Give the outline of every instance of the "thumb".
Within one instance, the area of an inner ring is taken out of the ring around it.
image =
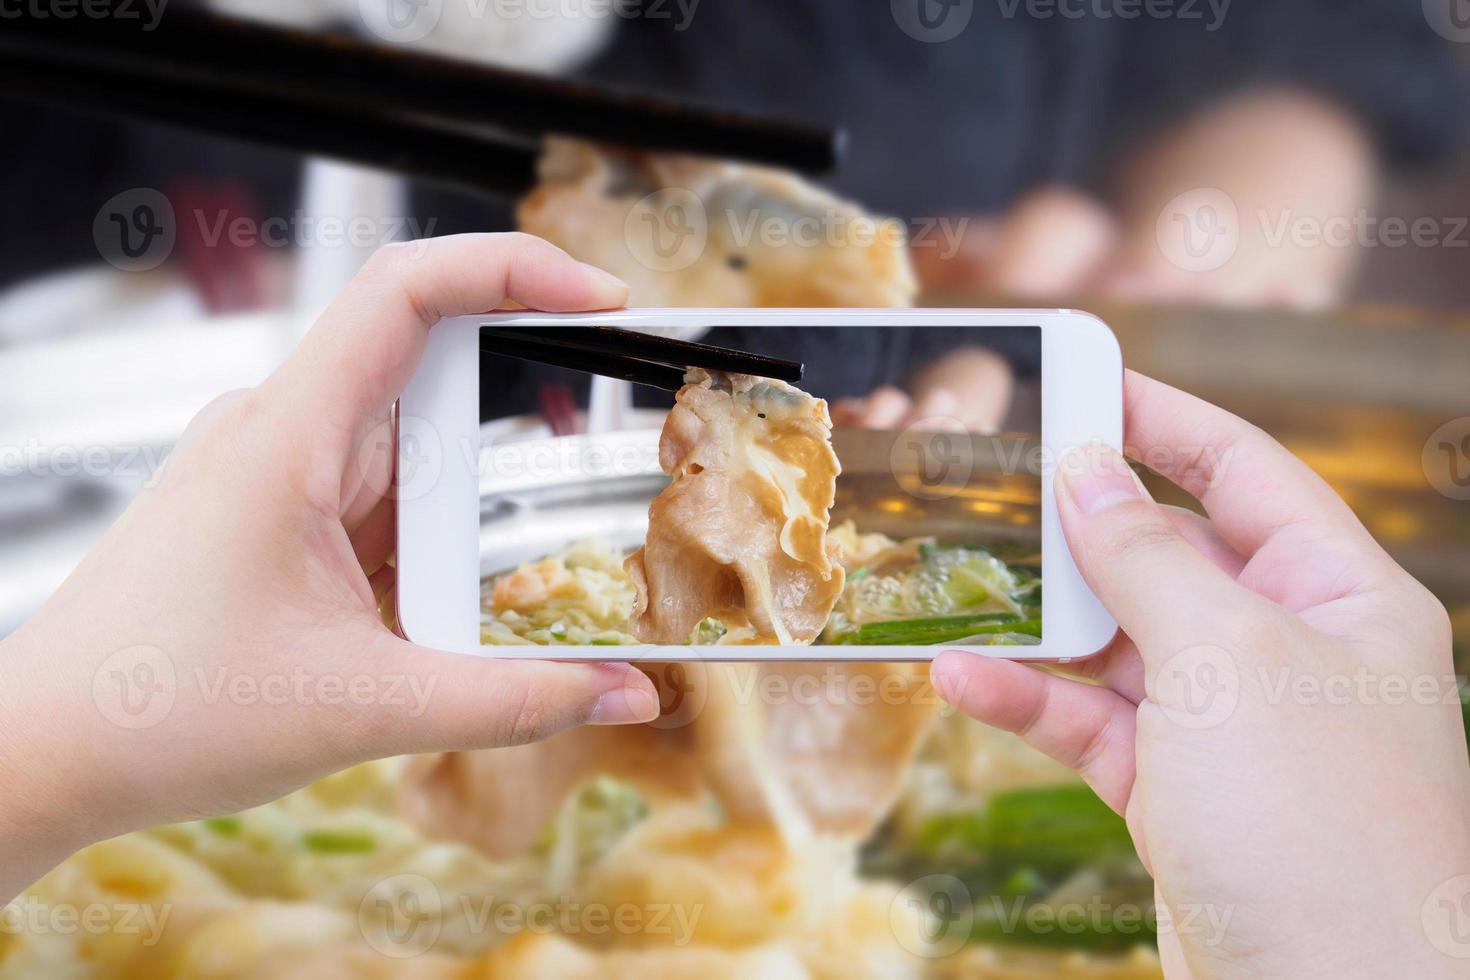
[[[368,757],[501,747],[535,742],[580,725],[617,725],[650,722],[659,716],[659,701],[652,683],[643,672],[626,663],[574,663],[519,659],[496,659],[448,653],[419,647],[384,631],[375,645],[373,661],[381,676],[402,677],[400,697],[382,700],[372,708],[372,720],[355,734],[354,752]]]
[[[1259,608],[1260,598],[1243,587],[1187,541],[1165,509],[1153,501],[1124,458],[1112,448],[1096,443],[1069,450],[1059,464],[1055,482],[1059,514],[1070,549],[1083,578],[1139,649],[1146,665],[1192,645],[1226,640],[1221,632]]]

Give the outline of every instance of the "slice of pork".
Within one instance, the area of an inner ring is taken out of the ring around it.
[[[649,530],[644,547],[624,564],[638,591],[630,629],[641,641],[669,645],[688,643],[695,626],[708,617],[748,622],[755,634],[745,642],[807,645],[819,635],[842,591],[846,575],[826,537],[839,465],[830,443],[831,426],[825,402],[779,381],[693,370],[665,424],[660,443],[660,463],[673,481],[651,504]]]

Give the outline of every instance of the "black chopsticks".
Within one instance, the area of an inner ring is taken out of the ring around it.
[[[154,22],[120,13],[142,7],[134,0],[89,0],[91,6],[116,7],[119,16],[47,17],[27,5],[0,24],[0,57],[22,63],[0,81],[14,94],[83,104],[383,167],[390,150],[366,146],[376,134],[404,157],[397,168],[432,178],[465,182],[464,172],[480,187],[502,195],[522,193],[491,166],[493,180],[474,179],[474,158],[507,146],[512,156],[534,154],[541,136],[559,134],[647,149],[747,160],[819,175],[833,169],[842,153],[842,134],[832,129],[774,120],[567,80],[415,54],[386,44],[369,44],[344,36],[274,28],[194,10],[169,8]],[[437,165],[405,146],[414,133],[440,150],[469,158]],[[349,141],[331,130],[391,121],[399,128]],[[108,80],[107,91],[64,82],[67,72]],[[519,176],[522,164],[498,168]],[[218,119],[200,111],[200,105],[212,106]],[[280,119],[267,119],[278,107]]]
[[[803,364],[707,345],[608,327],[500,327],[485,325],[480,330],[482,350],[526,360],[619,379],[646,386],[677,392],[683,387],[686,368],[699,367],[715,371],[751,375],[796,383],[803,377]]]
[[[371,109],[346,105],[324,112],[272,94],[233,92],[223,98],[211,87],[180,84],[91,65],[60,65],[23,56],[0,56],[0,89],[27,93],[28,98],[86,109],[103,110],[296,151],[307,149],[314,154],[513,198],[534,187],[538,154],[535,146],[489,141],[472,134],[437,128],[430,129]],[[300,136],[309,131],[308,142]]]

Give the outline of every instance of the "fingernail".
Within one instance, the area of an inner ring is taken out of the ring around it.
[[[587,272],[592,279],[596,280],[599,287],[611,290],[628,290],[629,288],[625,281],[600,267],[587,263],[579,263]]]
[[[590,715],[588,724],[595,726],[616,726],[651,722],[659,717],[660,709],[657,699],[643,686],[625,686],[602,694]]]
[[[1102,443],[1094,442],[1082,447],[1072,447],[1062,458],[1058,474],[1074,507],[1084,515],[1094,514],[1120,503],[1146,498],[1146,492],[1138,478],[1120,454]]]

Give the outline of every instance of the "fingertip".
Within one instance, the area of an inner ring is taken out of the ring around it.
[[[1060,499],[1070,503],[1073,510],[1081,516],[1093,515],[1119,503],[1150,498],[1146,489],[1123,455],[1103,442],[1093,442],[1083,446],[1071,446],[1061,457],[1056,472],[1055,489]]]
[[[942,653],[932,662],[930,675],[936,691],[945,702],[982,722],[996,725],[994,705],[998,702],[995,693],[1005,687],[1005,672],[1009,662],[959,650],[950,650]]]
[[[642,685],[631,682],[607,691],[600,695],[588,719],[588,724],[594,726],[617,726],[649,723],[659,718],[661,712],[659,702],[650,682],[645,677]]]
[[[596,301],[595,305],[589,303],[589,308],[602,309],[620,308],[625,305],[630,293],[630,286],[619,277],[597,266],[583,262],[578,263],[587,281],[588,291]]]

